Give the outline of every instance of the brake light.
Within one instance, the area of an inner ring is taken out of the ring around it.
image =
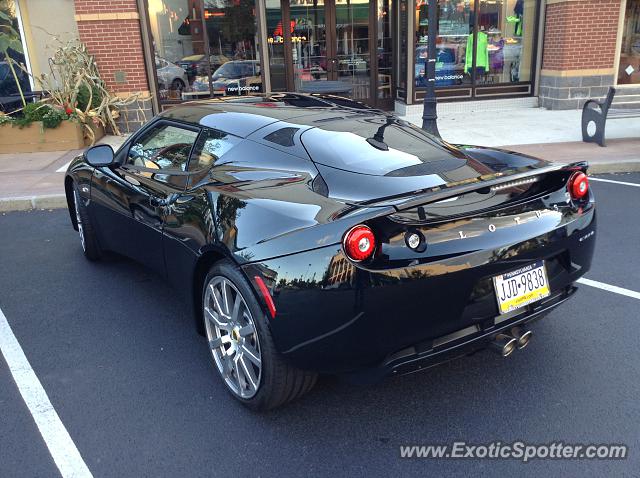
[[[579,200],[584,198],[588,193],[589,189],[589,185],[588,178],[586,174],[582,172],[576,172],[570,177],[568,184],[568,190],[573,200]]]
[[[359,262],[370,258],[374,253],[376,245],[376,241],[374,233],[368,226],[362,225],[358,225],[349,230],[345,235],[343,241],[343,247],[346,254],[351,260]]]

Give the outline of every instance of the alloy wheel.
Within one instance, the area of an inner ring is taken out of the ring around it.
[[[243,296],[230,280],[222,276],[214,276],[206,286],[203,309],[204,313],[206,333],[210,349],[217,367],[226,384],[234,394],[244,399],[252,398],[257,392],[260,386],[262,367],[262,360],[258,335],[252,315]]]
[[[80,208],[79,204],[81,199],[77,191],[74,191],[74,202],[75,210],[77,225],[83,251],[86,251],[86,246],[83,227],[82,225],[82,221],[80,213]]]

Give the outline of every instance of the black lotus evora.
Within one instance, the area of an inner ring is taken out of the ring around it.
[[[154,269],[185,295],[200,332],[206,335],[215,366],[231,394],[251,409],[270,409],[300,396],[313,387],[318,373],[340,374],[356,380],[374,380],[389,374],[410,373],[489,345],[505,356],[526,345],[531,335],[528,325],[568,299],[577,290],[573,283],[590,268],[595,242],[595,207],[583,162],[564,166],[496,149],[451,145],[394,116],[336,96],[279,94],[189,103],[168,110],[152,120],[115,152],[107,145],[94,146],[72,162],[64,179],[72,226],[78,230],[86,258],[96,260],[107,250],[126,255]]]

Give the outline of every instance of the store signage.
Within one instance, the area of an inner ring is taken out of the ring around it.
[[[436,81],[453,80],[462,80],[465,76],[461,74],[457,74],[455,75],[436,75]]]
[[[268,38],[268,43],[271,44],[280,44],[284,43],[284,37],[282,36],[276,36]],[[307,40],[306,36],[292,36],[291,38],[291,42],[294,43],[299,43]]]
[[[244,93],[256,93],[262,91],[262,84],[255,84],[245,85],[241,86],[237,84],[231,84],[226,87],[225,94],[228,95],[236,95]]]

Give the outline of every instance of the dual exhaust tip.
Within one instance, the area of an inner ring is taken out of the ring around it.
[[[491,343],[490,348],[495,352],[499,354],[503,357],[506,357],[510,355],[517,349],[524,349],[529,343],[532,336],[531,330],[520,328],[522,327],[514,327],[509,334],[503,333],[497,335]]]

